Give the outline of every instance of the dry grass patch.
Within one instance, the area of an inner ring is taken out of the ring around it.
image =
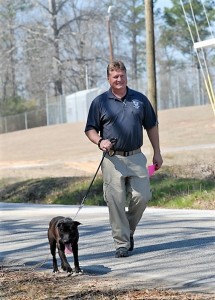
[[[0,298],[6,300],[41,300],[45,299],[52,300],[67,300],[71,299],[78,300],[86,300],[90,299],[97,300],[141,300],[171,300],[210,300],[215,299],[213,295],[199,294],[195,294],[163,289],[160,288],[156,289],[142,288],[144,289],[129,289],[122,285],[118,289],[118,283],[116,278],[104,278],[86,275],[78,276],[68,276],[64,273],[60,273],[56,275],[45,272],[33,270],[19,269],[21,270],[2,270],[0,274],[1,291]]]

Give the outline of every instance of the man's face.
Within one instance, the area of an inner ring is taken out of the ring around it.
[[[125,72],[121,70],[118,69],[118,70],[111,71],[109,74],[109,76],[108,80],[110,85],[113,90],[122,90],[126,89],[127,83],[127,76]]]

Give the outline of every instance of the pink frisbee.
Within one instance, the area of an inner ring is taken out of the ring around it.
[[[154,176],[155,170],[155,164],[150,165],[148,167],[148,172],[150,178],[153,174]]]

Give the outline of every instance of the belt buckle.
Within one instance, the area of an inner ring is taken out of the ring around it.
[[[129,156],[129,151],[125,151],[124,154],[125,157]]]
[[[108,153],[110,157],[114,156],[116,151],[112,149],[110,149]]]

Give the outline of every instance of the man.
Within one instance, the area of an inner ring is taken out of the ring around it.
[[[161,166],[163,161],[160,152],[158,126],[156,115],[148,99],[142,94],[127,87],[127,78],[125,65],[120,61],[114,61],[107,66],[107,78],[110,85],[110,89],[94,99],[90,107],[85,132],[90,141],[98,145],[99,149],[106,153],[102,164],[103,186],[104,198],[107,204],[109,211],[109,217],[116,251],[115,258],[128,257],[128,251],[132,251],[134,247],[134,241],[133,237],[136,227],[140,220],[148,202],[151,198],[149,178],[146,166],[146,158],[140,149],[143,144],[143,129],[144,127],[154,150],[153,162],[158,170]],[[129,194],[128,212],[126,210],[126,201]]]

